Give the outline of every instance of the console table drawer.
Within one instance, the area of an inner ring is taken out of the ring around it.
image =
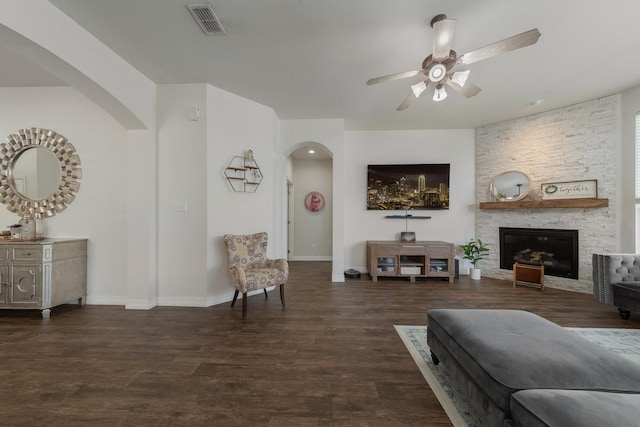
[[[435,246],[431,246],[429,249],[429,254],[431,258],[448,258],[451,256],[452,252],[452,248],[448,246],[440,246],[442,247]]]
[[[393,246],[379,246],[375,248],[375,253],[376,257],[393,257],[397,255],[398,255],[398,251],[397,247]]]
[[[399,249],[399,254],[402,255],[426,255],[426,249],[424,245],[402,245],[400,248],[396,248],[396,252]]]
[[[16,246],[12,248],[12,254],[11,259],[14,261],[42,261],[42,246]]]

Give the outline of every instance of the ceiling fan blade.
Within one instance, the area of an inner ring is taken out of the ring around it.
[[[396,111],[402,111],[408,108],[417,98],[417,97],[412,90],[397,108]]]
[[[497,55],[506,52],[514,50],[534,44],[537,42],[541,34],[537,28],[533,29],[491,44],[460,56],[457,61],[460,64],[469,64],[483,60]]]
[[[457,21],[453,19],[443,19],[433,23],[433,50],[432,57],[436,60],[441,60],[446,59],[449,57]]]
[[[366,82],[368,86],[371,85],[380,83],[388,81],[406,78],[412,77],[417,75],[423,73],[424,70],[420,69],[421,70],[415,70],[392,74],[379,77],[370,79]]]
[[[464,86],[460,86],[460,85],[454,82],[449,79],[448,78],[445,82],[447,85],[455,90],[459,93],[467,98],[470,98],[478,94],[481,90],[479,87],[471,82],[467,81]]]

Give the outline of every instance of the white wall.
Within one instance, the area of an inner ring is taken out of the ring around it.
[[[264,231],[270,235],[269,257],[284,257],[277,249],[277,236],[274,231],[276,221],[274,217],[276,126],[277,120],[272,109],[208,85],[194,84],[190,85],[161,85],[158,89],[158,220],[158,261],[159,305],[206,306],[229,301],[234,294],[227,267],[227,257],[222,240],[223,234],[247,234]],[[234,192],[224,174],[225,169],[234,156],[243,156],[251,148],[264,179],[254,193]],[[190,110],[199,107],[201,118],[197,121],[190,120]],[[180,210],[183,205],[187,206],[186,212]]]
[[[204,231],[207,227],[207,122],[206,85],[202,84],[186,85],[162,85],[158,86],[158,215],[158,305],[205,306],[207,297],[207,235]],[[189,111],[193,108],[200,108],[200,120],[191,120]]]
[[[44,88],[0,88],[0,135],[3,139],[23,128],[38,127],[53,130],[65,136],[74,146],[81,160],[82,176],[76,197],[66,210],[53,217],[37,220],[38,232],[50,237],[88,238],[88,304],[124,304],[127,293],[125,276],[126,256],[126,232],[125,209],[127,192],[126,155],[127,131],[102,109],[70,87],[48,87]],[[0,228],[17,222],[17,216],[0,205]]]
[[[281,219],[278,212],[278,204],[273,202],[284,197],[276,187],[276,183],[285,172],[276,169],[277,137],[277,119],[272,109],[211,86],[207,86],[206,94],[207,104],[206,116],[207,124],[206,150],[207,244],[207,273],[208,305],[227,301],[231,299],[233,293],[227,265],[227,257],[222,238],[224,234],[245,234],[266,231],[269,235],[268,257],[286,258],[282,237],[275,231]],[[224,170],[234,156],[245,156],[247,149],[252,149],[257,163],[264,177],[255,193],[234,192],[224,176]]]
[[[475,235],[475,152],[473,130],[419,130],[415,131],[381,131],[345,132],[345,176],[343,184],[345,189],[345,267],[366,271],[366,240],[397,240],[400,232],[405,230],[405,220],[383,218],[394,212],[386,211],[368,211],[366,202],[367,176],[367,164],[447,163],[451,164],[450,175],[450,209],[424,211],[424,215],[433,217],[427,220],[413,220],[408,223],[409,231],[414,231],[418,240],[442,240],[459,245]]]
[[[292,209],[294,214],[293,227],[294,240],[289,259],[296,261],[327,261],[332,259],[332,225],[333,197],[332,160],[293,160],[293,169],[294,196]],[[305,198],[312,190],[321,193],[325,200],[324,208],[316,212],[312,212],[306,209],[304,203]]]

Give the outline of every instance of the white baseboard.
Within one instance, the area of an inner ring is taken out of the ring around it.
[[[340,274],[336,275],[332,275],[332,282],[335,283],[341,283],[346,281],[345,278],[344,274]]]
[[[207,307],[207,300],[204,298],[195,298],[173,297],[159,297],[158,300],[158,306],[165,306],[188,307]]]
[[[115,305],[126,306],[127,302],[125,297],[119,297],[121,296],[115,297],[94,296],[88,295],[86,301],[86,305]]]
[[[128,300],[123,297],[96,297],[88,296],[86,303],[88,305],[114,305],[125,306],[125,309],[138,310],[149,310],[157,306],[188,307],[208,307],[220,304],[228,303],[233,300],[234,288],[229,288],[228,295],[219,296],[212,298],[192,298],[170,297],[162,297],[151,300]],[[249,296],[263,293],[262,289],[254,291],[248,293]],[[273,291],[277,287],[274,286],[267,288],[267,292]],[[240,300],[243,297],[239,296]]]
[[[157,300],[128,300],[125,306],[125,309],[140,310],[149,310],[157,306]]]

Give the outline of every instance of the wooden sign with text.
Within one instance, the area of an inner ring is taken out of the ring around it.
[[[597,198],[597,180],[588,180],[584,181],[576,181],[552,183],[545,183],[541,185],[543,199],[564,199],[587,198]]]

